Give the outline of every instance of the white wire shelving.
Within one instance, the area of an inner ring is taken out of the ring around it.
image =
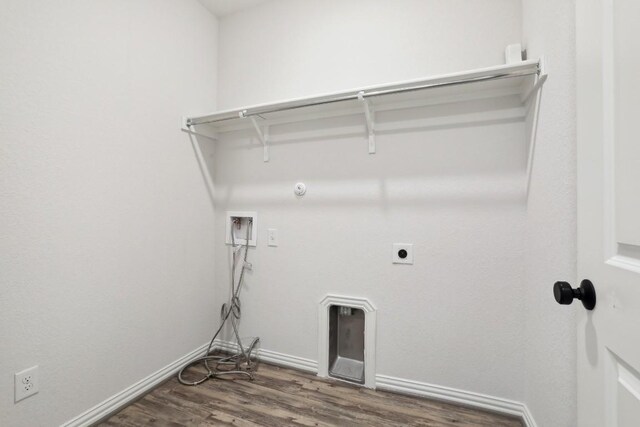
[[[529,186],[536,132],[541,89],[547,77],[543,59],[511,60],[508,64],[429,77],[326,94],[220,111],[202,115],[183,117],[182,130],[194,135],[217,139],[224,133],[252,128],[263,147],[265,161],[269,160],[270,127],[297,122],[352,115],[362,115],[363,137],[367,140],[368,151],[371,155],[376,152],[376,133],[393,131],[412,125],[406,121],[397,123],[377,123],[376,116],[393,111],[415,109],[441,104],[510,97],[517,99],[520,107],[519,119],[529,118],[528,136],[527,191]]]

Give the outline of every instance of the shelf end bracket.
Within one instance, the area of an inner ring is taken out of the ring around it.
[[[182,125],[181,129],[182,131],[191,135],[203,137],[216,141],[218,139],[216,134],[207,134],[196,131],[194,123],[192,124],[190,119],[186,117],[182,117]]]
[[[538,72],[533,85],[528,91],[521,96],[521,103],[525,104],[539,91],[540,91],[548,76],[545,63],[545,57],[540,57],[538,65]]]
[[[375,129],[374,111],[369,101],[365,98],[363,90],[358,93],[358,99],[363,103],[363,107],[366,120],[367,129],[368,135],[368,146],[369,154],[376,154]]]
[[[252,115],[248,118],[250,119],[259,139],[263,146],[263,161],[268,163],[269,159],[268,130],[269,130],[268,126],[264,126],[264,130],[261,129],[256,120]],[[247,117],[244,114],[243,117]]]
[[[527,198],[530,190],[532,175],[533,165],[537,135],[537,131],[543,83],[547,80],[547,72],[545,66],[544,58],[541,56],[539,64],[539,73],[533,87],[525,97],[523,102],[528,102],[530,97],[536,97],[532,101],[530,108],[531,114],[533,114],[531,128],[529,138],[529,145],[526,172],[526,178],[525,191]]]

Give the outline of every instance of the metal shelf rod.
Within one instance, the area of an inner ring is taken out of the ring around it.
[[[227,111],[186,119],[187,126],[221,122],[227,120],[257,116],[264,114],[272,113],[328,104],[386,95],[403,93],[442,87],[531,75],[540,75],[541,70],[539,60],[530,60],[515,64],[510,64],[478,70],[458,73],[442,76],[387,85],[377,86],[345,92],[300,99]]]

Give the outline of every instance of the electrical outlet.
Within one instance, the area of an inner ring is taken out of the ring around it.
[[[38,376],[38,366],[35,366],[14,374],[15,386],[15,391],[14,395],[15,403],[37,393],[39,391]]]

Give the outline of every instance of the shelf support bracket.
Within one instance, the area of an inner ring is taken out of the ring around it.
[[[529,109],[532,115],[533,113],[531,128],[529,136],[529,149],[527,161],[525,191],[528,198],[530,188],[532,175],[536,141],[537,137],[537,131],[542,91],[542,88],[548,76],[546,72],[544,58],[541,56],[539,63],[539,72],[534,84],[528,93],[522,98],[522,102],[525,104],[529,102],[530,98],[535,97],[531,102]]]
[[[263,131],[262,128],[261,130],[254,116],[249,116],[250,119],[259,139],[263,146],[263,161],[268,163],[269,159],[268,130],[269,130],[268,126],[265,126]]]
[[[376,154],[375,131],[375,127],[374,112],[373,108],[368,100],[364,96],[364,92],[360,91],[358,94],[358,99],[363,103],[363,107],[366,121],[368,136],[368,146],[369,154]]]
[[[538,74],[535,80],[535,82],[532,86],[526,93],[521,96],[521,103],[526,104],[530,99],[530,98],[538,92],[546,81],[548,76],[545,65],[545,61],[544,57],[540,57],[539,61],[539,65]]]
[[[187,117],[183,117],[182,120],[182,125],[181,129],[182,131],[191,135],[203,137],[213,140],[217,140],[217,135],[215,134],[210,134],[212,135],[202,133],[195,130],[195,126],[191,124],[189,119]]]

